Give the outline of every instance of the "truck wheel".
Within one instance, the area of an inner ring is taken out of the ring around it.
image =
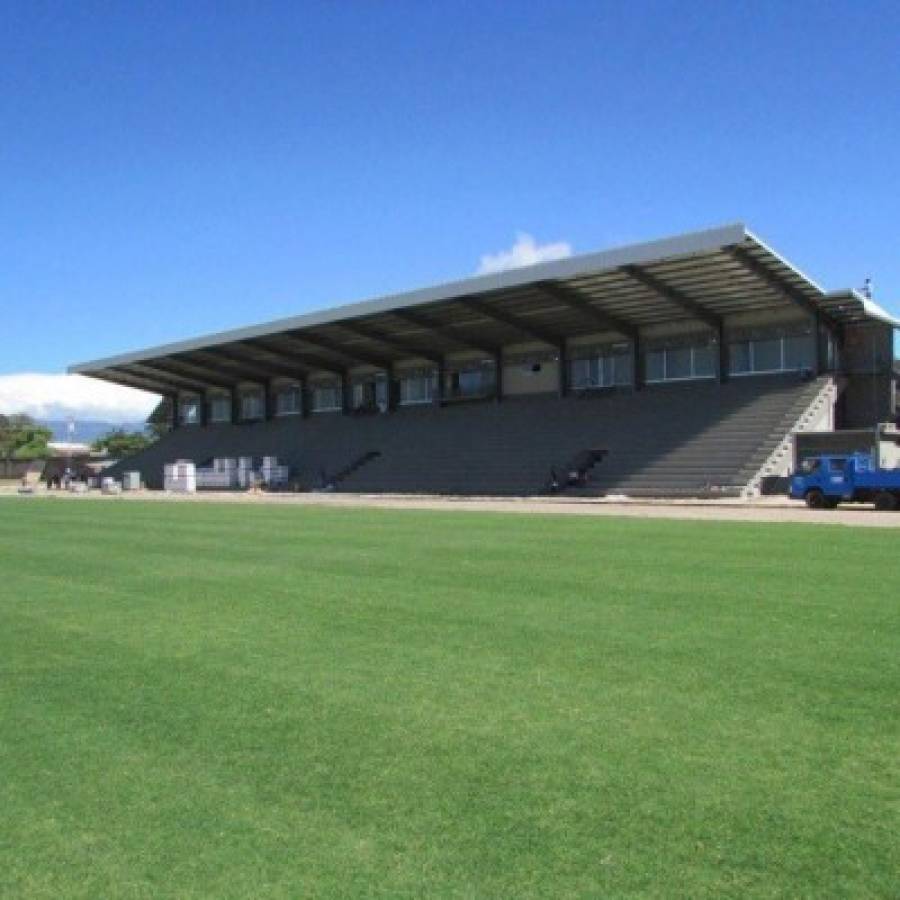
[[[896,509],[898,504],[896,496],[888,491],[880,491],[874,498],[875,509],[881,511],[892,511]]]
[[[839,503],[839,499],[834,497],[825,497],[825,508],[832,510],[836,509]]]
[[[806,496],[806,504],[809,509],[822,509],[825,507],[826,499],[821,490],[817,489],[813,489],[808,492]]]

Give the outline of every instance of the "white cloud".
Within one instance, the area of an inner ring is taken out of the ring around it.
[[[518,232],[514,243],[510,249],[491,254],[482,255],[476,274],[491,274],[534,264],[567,258],[572,255],[572,246],[567,242],[561,242],[538,244],[530,234]]]
[[[144,420],[160,400],[156,395],[78,375],[24,373],[0,376],[0,414],[25,413],[40,419],[65,419],[71,417],[75,419],[117,422],[136,422]]]

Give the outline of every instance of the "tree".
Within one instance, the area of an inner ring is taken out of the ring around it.
[[[163,399],[157,405],[147,418],[146,429],[153,439],[157,439],[163,436],[171,427],[172,411],[171,400]]]
[[[92,449],[99,452],[104,450],[111,456],[118,458],[128,457],[147,447],[152,442],[152,438],[142,432],[126,432],[123,428],[114,429],[99,437],[92,444]]]
[[[52,437],[52,431],[36,424],[30,416],[22,414],[6,415],[0,414],[0,457],[18,459],[35,459],[44,458],[49,455],[47,444]]]

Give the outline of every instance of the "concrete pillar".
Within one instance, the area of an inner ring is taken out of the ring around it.
[[[633,369],[633,386],[635,390],[639,390],[643,388],[644,384],[644,369],[643,348],[639,333],[635,333],[632,343]]]
[[[494,354],[494,372],[495,376],[494,395],[495,402],[502,402],[503,394],[503,359],[502,350]]]
[[[351,392],[351,384],[346,372],[340,373],[340,401],[342,414],[346,414],[350,412],[352,407],[350,392]]]
[[[817,311],[812,317],[813,339],[813,373],[817,376],[821,373],[823,365],[823,358],[822,323],[820,315]]]
[[[445,365],[442,359],[436,367],[436,385],[433,394],[432,401],[435,406],[441,406],[444,398],[444,394],[446,373]]]
[[[265,379],[262,384],[262,414],[263,420],[271,420],[274,416],[274,401],[272,383],[271,379]]]
[[[717,330],[718,350],[718,380],[721,384],[728,380],[730,367],[730,357],[729,348],[724,329],[724,325],[721,322]]]
[[[300,399],[300,415],[302,419],[308,417],[310,409],[310,400],[308,386],[305,377],[301,376],[298,379]]]
[[[241,420],[241,397],[239,389],[235,387],[231,389],[231,406],[232,412],[231,419],[233,424],[238,424]]]
[[[568,394],[569,378],[569,363],[566,345],[564,341],[558,348],[558,393],[560,397],[564,397]]]

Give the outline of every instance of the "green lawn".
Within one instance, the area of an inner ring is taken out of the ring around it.
[[[460,513],[6,498],[0,501],[0,895],[14,897],[520,897],[675,896],[897,897],[900,814],[900,615],[897,584],[900,536],[893,530]]]

